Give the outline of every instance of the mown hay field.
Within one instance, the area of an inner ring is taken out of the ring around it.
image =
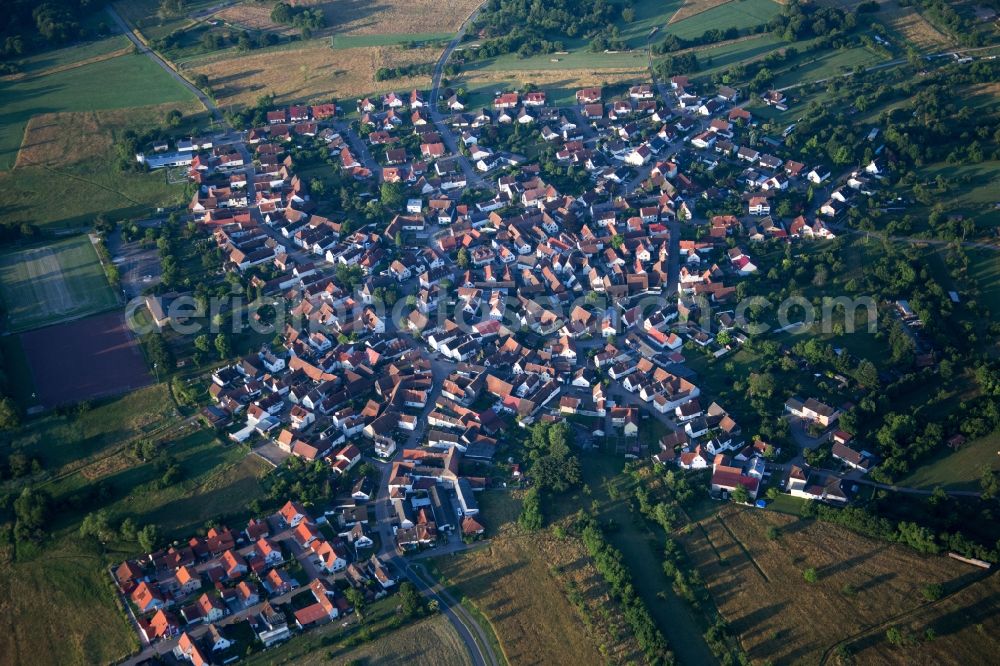
[[[336,33],[363,34],[385,34],[454,32],[479,4],[481,0],[385,0],[376,3],[365,0],[301,0],[295,5],[322,8],[328,24]]]
[[[915,47],[924,50],[932,50],[949,47],[953,41],[937,29],[913,7],[895,7],[887,4],[878,15],[879,19],[883,21],[890,30],[896,33],[899,37]]]
[[[961,666],[994,663],[1000,647],[1000,580],[995,574],[983,580],[891,624],[913,643],[909,645],[891,645],[886,637],[887,628],[880,628],[855,640],[845,642],[845,647],[857,664],[897,664],[901,666]]]
[[[928,603],[921,592],[925,585],[940,584],[948,591],[982,575],[978,569],[942,556],[922,556],[907,548],[862,537],[839,526],[796,518],[775,512],[728,506],[714,516],[698,523],[681,539],[690,558],[705,580],[718,609],[752,660],[779,663],[817,663],[827,649],[865,629],[877,627]],[[808,584],[803,572],[814,568],[818,579]],[[772,527],[778,530],[778,538],[769,540],[766,532]]]
[[[386,46],[332,50],[325,39],[306,43],[302,48],[283,50],[275,53],[245,54],[238,57],[193,63],[188,73],[206,75],[220,106],[235,105],[252,105],[263,95],[274,94],[278,103],[339,100],[392,90],[404,91],[415,88],[428,89],[431,83],[430,76],[415,76],[377,82],[374,75],[379,68],[433,62],[438,56],[438,49],[408,49]]]
[[[333,663],[340,664],[356,664],[394,666],[465,666],[471,663],[465,646],[445,615],[437,614],[429,618],[408,624],[376,640],[346,651],[317,650],[295,657],[294,662],[297,666],[308,666]],[[280,647],[276,654],[271,655],[268,663],[275,663],[283,654]],[[330,631],[335,632],[338,628],[335,622]]]

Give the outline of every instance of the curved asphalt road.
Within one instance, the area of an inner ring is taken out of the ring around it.
[[[195,95],[210,113],[216,121],[228,127],[224,120],[221,112],[211,99],[202,91],[181,75],[157,54],[143,43],[110,3],[105,8],[115,23],[135,46],[140,54],[144,54],[150,58],[173,78]]]

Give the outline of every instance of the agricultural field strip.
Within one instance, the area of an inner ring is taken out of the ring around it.
[[[716,513],[715,518],[720,525],[733,540],[733,541],[745,555],[747,559],[766,582],[770,583],[771,581],[760,565],[746,546],[733,532],[726,523],[722,516]]]

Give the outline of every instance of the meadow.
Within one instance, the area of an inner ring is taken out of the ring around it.
[[[138,216],[155,208],[184,204],[190,191],[186,184],[169,184],[164,171],[148,173],[118,170],[113,142],[126,130],[144,131],[162,123],[168,111],[176,109],[184,113],[184,122],[177,132],[200,126],[207,115],[200,103],[193,99],[189,101],[127,108],[40,114],[30,117],[14,170],[0,172],[0,185],[6,194],[0,205],[0,213],[7,224],[30,224],[50,228],[89,228],[97,214],[116,219]]]
[[[801,53],[791,65],[775,71],[774,87],[780,89],[796,86],[844,75],[857,67],[868,67],[887,60],[885,56],[865,48],[850,48],[838,50],[825,51],[818,55],[810,53]]]
[[[970,263],[970,273],[977,281],[981,293],[980,297],[995,316],[1000,312],[1000,254],[996,250],[978,249],[973,249],[968,252]]]
[[[788,44],[778,38],[767,34],[743,38],[725,43],[696,48],[692,49],[699,62],[698,77],[706,77],[741,63],[746,64],[764,57],[770,53]]]
[[[635,69],[633,70],[552,70],[500,72],[482,71],[462,75],[449,81],[450,85],[465,92],[465,103],[468,108],[487,107],[492,105],[496,91],[522,89],[528,82],[533,83],[546,92],[548,103],[569,106],[576,105],[575,92],[583,87],[633,83],[648,81],[648,70]]]
[[[118,57],[47,75],[18,81],[0,80],[0,98],[4,99],[4,115],[0,127],[0,171],[13,167],[28,122],[32,116],[49,113],[114,109],[192,100],[191,93],[175,81],[147,57],[140,55],[124,55]]]
[[[6,78],[16,79],[27,78],[77,65],[77,64],[108,56],[130,46],[129,40],[123,35],[118,34],[62,48],[44,51],[30,55],[16,62],[19,70],[18,74]]]
[[[780,5],[773,0],[732,0],[672,23],[665,30],[681,38],[688,39],[699,37],[707,30],[717,28],[722,30],[732,27],[743,30],[766,23],[780,12]]]
[[[995,432],[982,438],[967,442],[957,452],[942,446],[941,453],[936,459],[926,462],[907,477],[899,481],[900,486],[928,489],[939,487],[957,490],[978,490],[982,469],[987,466],[1000,471],[1000,432]]]
[[[781,513],[728,505],[714,516],[701,521],[681,539],[691,561],[706,582],[716,606],[752,660],[767,659],[783,663],[817,663],[832,646],[867,629],[877,629],[929,604],[921,592],[925,585],[941,584],[946,594],[980,580],[982,571],[942,556],[921,556],[906,548],[871,540],[834,525],[795,518]],[[805,570],[815,570],[816,582],[806,582]],[[775,538],[768,538],[769,529],[777,530]]]
[[[109,309],[118,304],[118,298],[108,283],[96,252],[88,236],[81,235],[52,243],[27,247],[0,255],[0,288],[8,330],[24,330]]]
[[[934,180],[940,175],[954,183],[954,189],[949,192],[946,206],[950,214],[961,214],[972,218],[980,228],[991,230],[1000,223],[1000,209],[996,208],[1000,201],[1000,193],[997,189],[997,178],[1000,173],[1000,161],[988,160],[977,164],[960,165],[941,163],[931,164],[921,168],[919,174],[929,180]],[[969,99],[974,103],[982,103],[990,98],[995,106],[997,98],[995,89],[980,89],[975,92],[970,91]]]
[[[938,51],[953,44],[952,40],[936,28],[921,15],[914,6],[903,7],[892,1],[885,3],[879,13],[879,18],[896,38],[924,52]]]

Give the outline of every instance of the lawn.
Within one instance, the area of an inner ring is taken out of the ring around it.
[[[751,660],[771,660],[777,663],[817,663],[826,650],[842,640],[927,605],[920,588],[928,584],[942,584],[948,593],[981,576],[981,571],[943,556],[925,557],[903,547],[868,539],[835,525],[819,523],[775,512],[728,505],[714,517],[702,521],[682,541],[689,557],[707,583],[715,603]],[[814,583],[805,582],[803,571],[814,568],[819,579]],[[766,535],[769,527],[778,528],[777,539],[769,539]]]
[[[907,477],[897,483],[901,486],[931,489],[939,486],[950,489],[963,490],[978,490],[982,467],[988,466],[995,470],[1000,470],[1000,430],[976,440],[967,443],[956,452],[942,446],[942,455],[920,467]]]
[[[0,255],[0,289],[8,330],[25,330],[110,309],[118,305],[118,298],[108,283],[96,252],[88,236],[82,235],[48,244],[32,246]]]
[[[182,102],[192,99],[191,93],[179,84],[151,60],[144,55],[125,55],[68,70],[20,81],[0,80],[0,96],[4,101],[3,121],[0,125],[0,169],[11,169],[24,134],[25,127],[32,116],[47,113],[123,108],[172,102]]]

